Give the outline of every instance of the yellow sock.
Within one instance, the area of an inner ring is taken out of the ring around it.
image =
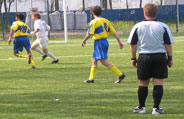
[[[18,54],[18,57],[25,58],[27,58],[27,55],[22,54]]]
[[[94,80],[95,76],[96,76],[97,68],[98,67],[93,67],[92,65],[91,70],[89,80]]]
[[[31,65],[34,66],[35,66],[35,63],[33,59],[31,59]]]
[[[108,67],[114,74],[118,76],[122,76],[123,73],[114,65],[112,65]]]

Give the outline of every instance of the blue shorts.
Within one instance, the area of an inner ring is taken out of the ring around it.
[[[24,46],[26,50],[30,50],[31,48],[30,42],[28,37],[24,36],[20,37],[15,38],[13,42],[14,46],[14,51],[21,51],[22,53]]]
[[[107,59],[108,48],[109,46],[107,39],[98,39],[100,40],[95,40],[94,45],[94,52],[92,58],[97,59],[95,60]]]

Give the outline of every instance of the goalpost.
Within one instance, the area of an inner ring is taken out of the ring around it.
[[[68,36],[67,31],[68,33],[67,25],[67,21],[66,8],[66,0],[63,0],[63,8],[64,14],[63,12],[64,16],[64,29],[65,43],[69,42],[68,41]]]

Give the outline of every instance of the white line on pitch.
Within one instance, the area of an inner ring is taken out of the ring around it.
[[[92,55],[93,54],[89,55],[78,55],[64,56],[57,56],[55,57],[62,58],[69,58],[72,57],[70,58],[74,57],[72,58],[86,57],[91,57]],[[23,60],[21,59],[25,60],[25,58],[7,58],[9,59],[5,58],[7,59],[0,59],[0,61],[13,60]],[[131,53],[119,53],[115,54],[107,54],[110,56],[118,56],[130,54]],[[172,51],[175,53],[183,53],[184,51]],[[40,57],[34,57],[34,59],[40,59]]]

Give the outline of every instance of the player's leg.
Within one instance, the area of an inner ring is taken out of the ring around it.
[[[146,113],[146,108],[144,107],[146,107],[145,103],[147,98],[148,93],[148,89],[149,81],[151,77],[152,65],[151,66],[150,56],[148,55],[140,55],[137,62],[137,73],[139,81],[138,92],[138,98],[139,106],[134,109],[133,112],[136,113]]]
[[[20,57],[18,56],[20,55],[18,51],[14,51],[14,56]]]
[[[163,94],[163,79],[168,77],[167,61],[165,54],[156,54],[152,56],[153,62],[154,64],[152,70],[153,68],[152,72],[153,82],[154,87],[153,90],[153,96],[154,104],[152,114],[163,114],[164,112],[159,106],[161,102]]]
[[[42,55],[46,55],[38,48],[39,44],[39,40],[38,39],[34,42],[33,43],[31,46],[31,49],[41,54]]]
[[[14,55],[21,58],[27,58],[27,55],[23,54],[20,54],[19,51],[21,51],[22,53],[24,45],[23,43],[25,43],[21,41],[23,40],[22,37],[17,37],[19,38],[15,38],[13,42]]]
[[[98,67],[98,60],[97,60],[93,58],[91,58],[92,66],[91,65],[90,75],[88,80],[84,81],[86,83],[94,83],[94,81]]]
[[[118,75],[118,80],[114,83],[119,83],[125,78],[125,74],[122,73],[116,66],[111,63],[106,59],[102,59],[100,60],[103,65],[109,68],[109,70],[113,72],[117,77]]]
[[[29,64],[31,64],[33,69],[36,69],[36,66],[32,55],[30,50],[27,50],[27,53],[28,57],[27,55],[28,63]]]
[[[26,37],[24,39],[24,46],[27,52],[27,55],[28,63],[31,64],[33,69],[37,68],[36,67],[35,64],[31,51],[31,47],[29,39]]]
[[[52,53],[48,51],[48,38],[44,38],[40,40],[40,46],[43,50],[44,54],[45,54],[42,59],[44,60],[47,56],[51,57],[53,59],[52,64],[58,63],[59,61]]]
[[[17,51],[14,51],[14,55],[21,58],[27,58],[27,55],[23,54],[21,54]]]
[[[46,55],[47,56],[51,57],[53,59],[52,64],[58,63],[60,61],[49,51],[47,50],[49,49],[43,49],[43,51]]]
[[[153,110],[152,114],[162,114],[165,112],[162,110],[163,109],[159,107],[160,104],[162,99],[163,93],[163,79],[157,79],[153,78],[153,86],[154,84],[153,93],[153,97],[154,103]]]
[[[136,113],[146,113],[145,104],[148,94],[148,90],[149,80],[139,80],[138,95],[139,106],[134,109],[133,112]]]

